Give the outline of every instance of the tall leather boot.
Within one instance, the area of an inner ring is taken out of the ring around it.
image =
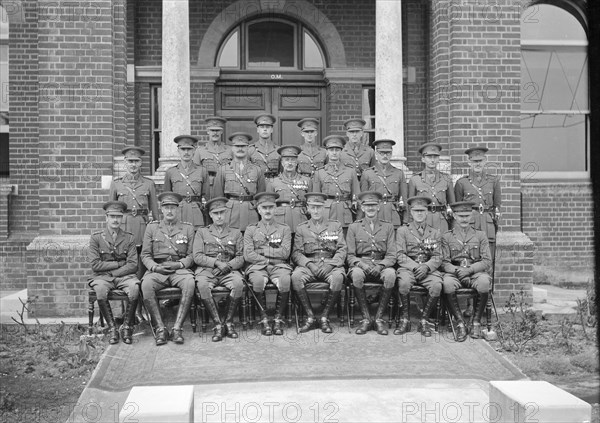
[[[135,324],[136,318],[136,314],[139,300],[131,300],[128,301],[125,313],[126,319],[123,325],[122,330],[122,336],[123,342],[127,344],[131,344],[132,342],[133,328]]]
[[[314,328],[315,322],[315,318],[308,294],[305,288],[296,291],[296,295],[300,301],[304,310],[307,314],[307,318],[302,327],[298,328],[300,333],[305,333],[309,331]]]
[[[284,312],[287,306],[289,298],[290,292],[283,292],[279,291],[277,296],[276,307],[276,314],[274,320],[274,324],[273,331],[274,335],[279,335],[277,336],[283,335],[283,326],[285,326],[285,322],[282,317],[284,316]]]
[[[195,299],[193,294],[186,297],[181,298],[175,322],[172,331],[172,341],[178,344],[184,344],[184,339],[182,334],[183,330],[183,324],[191,306],[193,300]]]
[[[108,326],[109,344],[115,344],[119,342],[119,334],[111,308],[108,300],[98,300],[98,307],[100,312],[104,318]]]
[[[382,318],[383,314],[389,303],[393,288],[382,288],[382,292],[375,317],[375,329],[379,335],[388,335],[385,322]]]
[[[210,298],[202,299],[202,302],[213,320],[214,325],[213,331],[212,342],[217,342],[221,341],[223,336],[222,331],[222,325],[216,304],[212,295]]]
[[[150,314],[151,320],[155,325],[155,342],[157,346],[163,345],[167,343],[168,333],[164,324],[162,320],[158,303],[155,297],[151,299],[144,299],[144,304],[149,314]]]
[[[262,309],[260,313],[261,317],[261,321],[258,323],[262,325],[261,334],[265,336],[272,336],[273,334],[272,329],[269,323],[267,313],[266,295],[265,291],[259,292],[254,291],[259,302],[262,307]]]
[[[486,308],[487,302],[490,293],[486,292],[484,293],[478,293],[478,298],[476,304],[477,306],[475,310],[475,315],[472,328],[471,334],[471,338],[477,339],[482,337],[481,328],[481,319]]]
[[[455,318],[457,322],[456,342],[464,342],[467,337],[467,329],[464,321],[462,317],[458,300],[456,293],[452,293],[450,294],[446,294],[447,305],[450,312]]]
[[[432,335],[431,326],[428,320],[430,313],[437,303],[439,297],[428,296],[427,302],[423,310],[422,316],[419,325],[419,329],[423,337],[431,337]]]
[[[399,294],[399,298],[402,304],[402,307],[400,311],[400,322],[398,326],[394,329],[394,335],[401,335],[411,331],[410,314],[410,294]]]
[[[363,316],[363,318],[360,322],[360,324],[355,333],[360,335],[365,334],[370,330],[372,325],[366,295],[364,288],[358,288],[354,287],[355,295]]]
[[[235,329],[235,326],[233,322],[233,319],[235,312],[239,307],[242,297],[233,298],[230,296],[227,314],[225,321],[225,332],[227,337],[234,339],[238,338],[238,334]]]
[[[322,332],[327,333],[332,333],[332,329],[329,323],[329,315],[332,308],[338,301],[341,295],[341,291],[330,291],[325,307],[322,312],[320,320],[320,324]]]

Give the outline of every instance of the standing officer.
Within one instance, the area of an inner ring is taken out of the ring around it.
[[[431,198],[424,197],[412,197],[407,200],[412,218],[411,222],[406,226],[398,228],[396,237],[398,270],[397,275],[399,295],[402,303],[402,310],[400,324],[393,332],[396,336],[410,331],[410,288],[416,284],[424,287],[429,291],[429,296],[421,316],[419,328],[423,336],[430,337],[432,334],[428,319],[441,294],[442,288],[442,276],[438,269],[442,262],[441,235],[439,231],[426,223],[428,207],[431,203]]]
[[[376,165],[364,171],[360,182],[361,192],[368,191],[377,191],[383,195],[383,202],[379,214],[379,219],[391,222],[395,228],[401,226],[404,219],[405,207],[404,201],[407,197],[408,189],[403,171],[391,165],[391,159],[393,147],[396,143],[392,140],[383,139],[372,142],[375,150]]]
[[[251,162],[260,167],[266,178],[271,179],[278,175],[279,155],[274,144],[271,139],[276,118],[270,114],[261,114],[255,117],[254,121],[257,127],[258,139],[250,151],[249,157]]]
[[[230,163],[232,156],[231,148],[223,142],[222,137],[227,119],[217,116],[207,117],[205,121],[207,125],[208,142],[204,145],[196,149],[193,160],[195,164],[204,166],[207,170],[209,178],[209,198],[213,196],[214,179],[219,168],[224,165]]]
[[[155,291],[172,286],[181,288],[181,299],[178,310],[176,320],[171,333],[171,338],[175,343],[182,344],[184,340],[182,333],[182,326],[192,303],[195,289],[194,274],[190,269],[193,264],[193,249],[194,229],[192,225],[178,220],[177,215],[179,204],[183,199],[181,195],[173,192],[163,192],[159,197],[163,218],[160,222],[156,221],[149,225],[145,233],[143,246],[141,255],[142,261],[148,270],[142,280],[142,292],[145,306],[156,325],[155,340],[157,345],[162,345],[167,342],[168,334],[161,317]]]
[[[215,197],[225,197],[230,200],[227,206],[231,213],[226,218],[230,227],[238,229],[243,232],[248,225],[258,222],[258,216],[255,207],[252,202],[256,193],[265,191],[266,187],[264,174],[258,166],[248,161],[248,146],[252,138],[248,133],[237,132],[228,137],[232,144],[233,158],[232,162],[219,168],[215,181],[214,192]]]
[[[124,230],[133,234],[138,251],[141,246],[148,221],[154,220],[159,218],[155,184],[151,179],[141,176],[140,171],[142,163],[141,156],[145,154],[144,150],[138,147],[128,147],[120,151],[124,156],[127,172],[123,177],[114,179],[111,184],[109,192],[109,200],[116,200],[121,201],[127,204],[127,209],[124,216],[123,227]]]
[[[325,202],[327,198],[326,194],[313,192],[306,194],[307,207],[311,217],[309,221],[299,224],[297,228],[292,255],[292,260],[297,266],[292,274],[292,284],[298,298],[307,314],[307,319],[298,332],[304,333],[312,329],[316,323],[314,313],[305,286],[310,283],[318,281],[328,283],[330,291],[328,296],[327,302],[320,318],[320,328],[325,333],[332,333],[328,317],[332,307],[336,304],[340,297],[344,279],[344,262],[346,258],[347,249],[341,224],[336,221],[332,221],[323,216]]]
[[[483,232],[475,229],[471,226],[474,202],[457,202],[450,205],[455,213],[456,224],[452,230],[442,235],[442,249],[443,257],[442,270],[445,272],[443,276],[443,291],[446,296],[449,310],[457,320],[457,339],[460,343],[465,340],[467,335],[467,330],[461,314],[455,290],[462,286],[476,289],[478,294],[475,304],[475,314],[471,334],[471,338],[481,338],[481,318],[486,307],[492,279],[488,273],[492,264],[487,235]]]
[[[300,146],[301,152],[298,157],[298,171],[302,174],[311,178],[317,170],[324,166],[326,159],[326,151],[318,145],[317,141],[319,125],[319,121],[314,118],[304,118],[297,123],[297,125],[301,130],[301,135],[304,141],[304,143]]]
[[[375,281],[383,284],[383,290],[375,317],[374,326],[378,334],[387,336],[388,332],[382,318],[385,308],[388,304],[395,284],[395,271],[393,267],[396,262],[396,247],[394,229],[393,225],[388,222],[380,221],[378,217],[382,195],[378,192],[360,192],[359,199],[364,218],[350,225],[346,239],[348,250],[347,261],[349,269],[348,273],[352,283],[354,291],[363,315],[360,325],[356,330],[356,334],[364,334],[373,327],[369,311],[364,285],[364,281]]]
[[[375,157],[373,149],[363,144],[364,128],[366,123],[363,119],[357,118],[352,118],[343,123],[349,141],[346,145],[341,155],[341,162],[355,170],[358,179],[360,180],[362,175],[363,171],[371,167],[375,164]]]
[[[305,194],[308,190],[311,182],[307,176],[300,175],[297,171],[300,147],[291,145],[293,146],[282,146],[277,151],[281,158],[281,162],[282,172],[271,182],[267,182],[267,192],[276,192],[279,196],[277,203],[277,208],[275,212],[275,220],[279,223],[287,224],[290,228],[293,235],[296,228],[300,223],[307,221],[306,211]]]
[[[346,140],[341,136],[335,135],[330,135],[324,139],[325,146],[327,153],[328,162],[325,167],[317,170],[313,176],[311,192],[321,192],[327,195],[328,199],[325,206],[327,215],[325,216],[330,220],[338,220],[345,229],[353,222],[353,214],[355,211],[355,205],[356,197],[360,191],[358,180],[354,170],[340,162],[340,156]]]
[[[496,241],[496,235],[499,221],[501,204],[501,196],[500,177],[486,172],[485,168],[487,161],[486,153],[489,149],[481,145],[467,149],[464,153],[468,155],[469,164],[471,169],[468,175],[463,176],[457,181],[454,189],[455,193],[456,201],[471,201],[475,203],[476,207],[474,215],[474,228],[482,231],[487,235],[492,259],[493,261],[495,257]],[[466,317],[470,317],[471,313],[464,312]]]
[[[180,219],[185,222],[190,222],[196,228],[204,225],[203,208],[209,193],[209,183],[207,171],[204,166],[197,166],[192,160],[198,139],[189,135],[181,135],[174,138],[174,142],[178,145],[178,150],[181,160],[176,166],[168,169],[165,174],[163,190],[167,192],[172,191],[182,195],[183,199],[180,209],[181,213]]]
[[[291,231],[287,225],[277,223],[274,218],[274,213],[278,194],[263,192],[254,196],[261,219],[258,223],[249,225],[244,235],[244,258],[247,263],[246,274],[254,292],[260,303],[261,313],[262,334],[267,336],[276,335],[283,335],[283,321],[282,317],[289,298],[292,269],[288,262],[291,250]],[[265,286],[269,281],[277,287],[278,291],[276,303],[276,312],[273,329],[269,324],[266,312],[266,303]]]
[[[229,227],[225,219],[227,208],[227,198],[219,197],[209,201],[206,206],[213,224],[207,227],[199,228],[196,232],[193,245],[194,260],[197,265],[195,276],[200,298],[211,315],[215,325],[212,341],[219,342],[225,335],[230,338],[238,338],[233,321],[234,312],[239,308],[243,293],[243,280],[240,271],[244,267],[243,246],[243,238],[239,230]],[[217,286],[224,286],[231,289],[227,315],[223,327],[211,290]]]
[[[423,155],[421,161],[426,165],[423,171],[412,176],[409,182],[408,189],[408,194],[410,197],[417,196],[428,196],[432,201],[430,208],[430,212],[427,217],[427,224],[437,229],[443,234],[451,228],[452,216],[452,211],[449,204],[455,201],[453,186],[452,180],[450,176],[441,172],[437,169],[440,153],[442,149],[441,145],[433,143],[425,143],[419,149],[419,153]]]
[[[132,344],[132,335],[139,293],[139,279],[135,276],[138,265],[138,256],[133,235],[121,229],[121,223],[128,204],[118,201],[108,201],[103,205],[106,215],[106,226],[104,230],[96,232],[91,236],[88,257],[93,274],[88,280],[89,286],[95,291],[100,312],[108,324],[109,344],[116,344],[119,340],[119,335],[108,299],[108,293],[114,289],[121,289],[128,295],[127,309],[125,313],[126,319],[123,325],[123,331],[122,335],[124,343]]]

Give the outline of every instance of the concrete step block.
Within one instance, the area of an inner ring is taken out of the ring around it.
[[[193,423],[194,419],[193,408],[193,401],[194,389],[193,385],[182,385],[180,386],[136,386],[132,388],[126,401],[119,414],[119,422],[131,421],[135,421],[139,423],[166,423],[173,422],[182,423],[186,422]]]

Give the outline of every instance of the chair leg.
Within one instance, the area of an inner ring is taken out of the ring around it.
[[[238,311],[242,327],[243,330],[247,330],[248,326],[248,304],[247,291],[245,288],[242,293],[241,310],[242,311]]]
[[[205,333],[207,329],[209,320],[206,308],[201,298],[200,298],[198,302],[199,302],[198,306],[200,311],[199,314],[200,314],[201,322],[201,333]]]
[[[354,288],[353,286],[349,286],[349,323],[350,327],[354,327],[354,315],[355,299]]]
[[[195,295],[194,294],[191,303],[189,312],[190,316],[190,320],[192,328],[192,332],[196,334],[197,328],[197,300]]]
[[[492,327],[491,323],[492,309],[492,302],[491,295],[489,295],[486,304],[486,324],[488,333],[491,332]]]
[[[291,288],[290,291],[288,298],[288,304],[285,311],[285,319],[286,317],[288,327],[292,327],[292,312],[291,314],[292,307],[292,303],[293,291]]]
[[[92,336],[93,330],[94,308],[94,306],[95,298],[89,298],[88,313],[88,335]]]
[[[393,324],[393,319],[394,301],[394,297],[393,293],[396,289],[392,288],[392,293],[390,296],[388,304],[388,313],[389,317],[388,322],[388,328],[391,329]]]
[[[338,306],[338,317],[340,321],[340,326],[344,326],[345,322],[345,312],[346,298],[346,294],[345,289],[342,289],[341,292],[339,301]]]

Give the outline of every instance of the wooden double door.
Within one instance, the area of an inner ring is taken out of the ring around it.
[[[317,86],[295,85],[222,84],[216,86],[215,101],[217,114],[228,119],[224,135],[226,140],[231,133],[240,131],[250,133],[255,141],[258,136],[253,118],[261,113],[270,113],[277,118],[274,128],[272,139],[276,145],[299,145],[303,142],[297,122],[304,118],[311,117],[319,120],[320,126],[318,141],[320,145],[326,133],[325,87]]]

